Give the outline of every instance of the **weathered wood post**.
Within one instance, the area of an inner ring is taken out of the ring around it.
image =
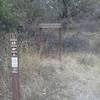
[[[42,58],[42,54],[43,44],[43,39],[42,28],[39,28],[39,54],[40,58]]]
[[[20,100],[20,91],[19,86],[20,88],[19,83],[19,73],[18,60],[17,47],[17,37],[15,33],[11,33],[10,35],[10,39],[11,51],[11,63],[12,71],[11,69],[12,73],[12,100]]]
[[[59,49],[58,47],[59,51],[58,49],[59,55],[59,59],[61,62],[62,56],[62,44],[63,46],[62,41],[62,32],[61,34],[62,29],[61,31],[62,27],[61,23],[40,23],[38,27],[40,29],[39,33],[40,33],[39,37],[40,35],[40,45],[41,48],[39,49],[43,49],[43,47],[42,48],[41,45],[43,46],[43,40],[42,41],[43,37],[43,34],[41,32],[42,29],[55,29],[59,30],[59,37],[58,35],[59,39],[58,42],[59,40]],[[41,52],[43,51],[41,50],[40,50]],[[41,53],[40,54],[41,56]]]
[[[62,41],[62,37],[61,28],[59,28],[59,59],[61,62],[62,58],[62,44],[63,46]]]

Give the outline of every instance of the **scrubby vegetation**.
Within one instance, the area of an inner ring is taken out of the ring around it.
[[[21,56],[20,68],[21,84],[21,98],[24,100],[30,99],[31,100],[62,100],[60,99],[67,100],[65,99],[72,100],[89,100],[94,99],[99,100],[99,89],[100,91],[99,84],[99,79],[100,73],[99,64],[100,66],[99,56],[97,56],[91,53],[86,53],[86,52],[84,53],[72,53],[63,56],[63,60],[60,64],[59,60],[50,58],[51,57],[44,59],[46,58],[44,58],[40,60],[39,59],[36,54],[25,54]]]
[[[19,56],[20,86],[21,100],[100,100],[100,87],[99,89],[100,82],[100,67],[99,69],[100,61],[100,28],[100,1],[98,0],[0,0],[0,100],[12,100],[11,83],[11,71],[10,56],[9,33],[12,32],[16,32],[18,37],[18,48]],[[47,22],[51,23],[54,22],[58,22],[62,23],[63,27],[63,33],[64,31],[62,43],[63,50],[62,57],[61,63],[58,58],[58,51],[59,44],[57,31],[51,30],[43,31],[43,41],[44,43],[41,51],[40,52],[37,46],[37,39],[38,35],[35,28],[40,22]],[[39,52],[43,53],[42,54],[41,60],[39,56]]]

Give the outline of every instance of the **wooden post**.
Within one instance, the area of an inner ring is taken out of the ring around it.
[[[43,46],[43,38],[42,29],[40,27],[39,32],[39,54],[40,58],[42,58]]]
[[[61,62],[62,58],[62,37],[61,28],[59,28],[59,59]]]
[[[11,33],[10,36],[11,52],[11,60],[12,74],[12,100],[20,100],[20,89],[19,86],[20,88],[19,83],[19,72],[18,61],[17,48],[17,38],[15,33]]]
[[[59,59],[61,62],[62,56],[61,58],[62,54],[62,35],[61,30],[62,26],[61,23],[40,23],[38,27],[40,30],[39,34],[40,32],[40,54],[39,52],[40,56],[41,59],[41,56],[43,54],[41,54],[43,50],[42,51],[43,47],[43,39],[42,41],[43,37],[41,31],[41,29],[58,29],[59,31],[59,37],[58,35],[59,39],[59,48],[58,46],[59,51],[58,49],[59,55]],[[41,48],[41,46],[42,46],[42,47]]]

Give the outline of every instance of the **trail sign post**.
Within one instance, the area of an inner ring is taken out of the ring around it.
[[[19,86],[20,88],[19,83],[19,73],[18,60],[17,47],[17,38],[15,33],[11,33],[10,35],[10,39],[11,51],[11,61],[12,75],[12,100],[20,100],[20,91]]]
[[[55,29],[59,31],[58,33],[59,37],[58,35],[59,46],[58,49],[59,59],[61,62],[62,58],[62,48],[63,50],[62,46],[63,42],[62,44],[62,31],[61,33],[62,29],[62,24],[60,23],[41,23],[38,25],[39,31],[40,35],[39,33],[40,38],[39,41],[40,45],[39,46],[41,50],[41,46],[43,43],[43,35],[42,37],[43,33],[42,35],[42,29]],[[41,54],[40,52],[40,56],[41,58]]]

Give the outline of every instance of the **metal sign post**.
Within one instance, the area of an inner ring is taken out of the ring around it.
[[[16,34],[12,33],[11,35],[10,33],[10,37],[11,51],[11,60],[12,74],[12,100],[20,100],[20,91],[19,86],[20,88],[19,83],[19,72],[18,61],[17,48],[17,39]]]

